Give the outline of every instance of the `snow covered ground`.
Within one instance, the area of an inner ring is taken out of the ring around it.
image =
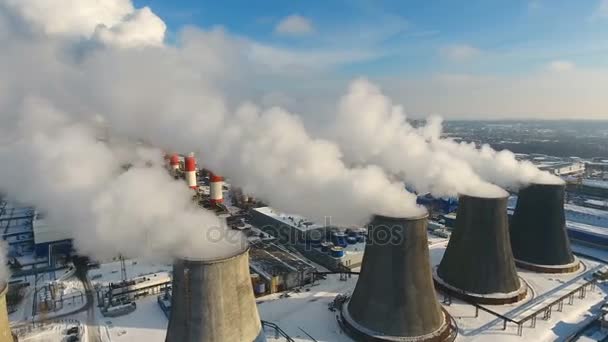
[[[298,342],[313,341],[308,334],[318,341],[333,342],[353,342],[342,331],[336,321],[337,313],[329,310],[329,305],[337,295],[351,293],[359,277],[355,275],[341,281],[338,275],[328,275],[326,279],[299,292],[290,292],[288,296],[276,294],[258,298],[258,308],[262,319],[276,324]],[[545,322],[540,314],[533,329],[528,322],[523,327],[523,337],[517,336],[517,325],[509,323],[506,330],[502,330],[503,321],[481,310],[475,318],[475,308],[468,304],[455,300],[446,309],[455,319],[459,327],[458,341],[522,341],[526,340],[550,341],[567,336],[573,332],[596,312],[608,292],[608,287],[601,285],[588,293],[585,299],[576,298],[573,305],[564,304],[563,312],[553,311],[550,319]],[[111,318],[103,317],[98,307],[94,307],[92,316],[84,311],[68,317],[81,322],[91,322],[87,328],[99,335],[102,342],[160,342],[164,341],[168,321],[157,303],[156,295],[137,299],[137,310],[125,316]],[[531,294],[522,302],[509,305],[485,307],[515,320],[519,320],[584,283],[593,271],[602,266],[599,262],[582,258],[584,266],[580,271],[565,275],[542,275],[519,269],[519,275],[532,289]],[[171,265],[143,260],[126,260],[127,273],[130,278],[154,272],[171,270]],[[101,264],[99,269],[90,270],[90,275],[95,283],[104,283],[121,280],[120,261]],[[59,341],[66,328],[64,323],[57,323],[38,331],[34,331],[21,340],[30,342]],[[446,239],[433,237],[429,241],[431,265],[437,265],[443,255],[447,243]],[[608,252],[600,251],[583,246],[573,245],[573,250],[601,258],[608,258]],[[271,330],[267,330],[268,342],[285,341],[280,338],[274,339]],[[81,289],[77,283],[64,289]],[[440,293],[437,298],[443,299]]]

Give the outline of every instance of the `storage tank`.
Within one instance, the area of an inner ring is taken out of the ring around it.
[[[10,328],[8,317],[7,305],[6,300],[6,294],[8,290],[8,284],[4,283],[0,283],[0,342],[12,342],[13,340],[12,334]]]
[[[507,193],[503,196],[494,198],[475,197],[464,195],[460,197],[455,226],[442,259],[434,275],[435,281],[439,288],[455,296],[480,303],[493,304],[503,304],[517,302],[525,297],[527,288],[520,280],[517,274],[509,237],[507,211]]]
[[[247,248],[229,257],[212,260],[188,259],[187,258],[176,260],[173,267],[173,274],[171,312],[166,338],[166,342],[260,342],[266,341],[262,328],[255,300],[249,271],[248,252]]]
[[[341,258],[343,257],[345,253],[343,248],[338,246],[336,246],[331,248],[331,256],[334,258]]]
[[[569,239],[566,230],[564,207],[565,184],[533,184],[520,190],[516,207],[510,223],[510,234],[513,253],[517,266],[537,272],[548,273],[564,273],[579,270],[580,264],[571,251]]]
[[[353,294],[343,305],[341,311],[341,323],[348,334],[356,341],[453,341],[457,328],[448,314],[440,305],[437,299],[432,280],[426,231],[428,214],[419,217],[401,218],[382,216],[378,215],[374,216],[369,226],[369,237],[366,246],[359,277]]]

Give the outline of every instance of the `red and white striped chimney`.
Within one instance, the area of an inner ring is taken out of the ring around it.
[[[220,176],[216,175],[212,173],[210,177],[210,202],[213,203],[218,204],[223,203],[223,186],[224,178]]]
[[[196,168],[196,160],[192,153],[189,156],[185,157],[185,178],[187,183],[189,187],[193,189],[197,189]]]
[[[179,156],[176,154],[172,154],[170,158],[170,166],[171,170],[178,170],[179,168]]]

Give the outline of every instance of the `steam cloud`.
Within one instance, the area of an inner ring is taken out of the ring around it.
[[[390,181],[382,169],[374,166],[349,168],[342,162],[340,149],[332,142],[312,138],[296,116],[280,108],[260,108],[251,103],[226,99],[221,85],[230,81],[234,50],[240,49],[238,40],[228,38],[220,31],[206,32],[191,28],[181,32],[175,46],[163,45],[165,25],[149,8],[135,9],[129,0],[107,0],[102,7],[97,1],[55,1],[50,9],[43,0],[0,0],[0,42],[4,51],[0,58],[0,100],[2,144],[0,151],[0,188],[12,197],[45,211],[53,225],[70,231],[80,252],[104,259],[120,253],[128,255],[218,257],[232,253],[242,242],[239,233],[231,233],[215,215],[196,207],[190,200],[191,194],[183,182],[173,180],[162,167],[161,152],[148,145],[175,151],[197,151],[200,164],[230,178],[233,183],[266,200],[280,210],[302,214],[320,220],[329,215],[341,224],[364,224],[373,213],[397,216],[418,215],[424,211],[415,204],[415,197],[404,190],[404,183]],[[111,132],[109,141],[98,141],[100,122]]]
[[[420,128],[414,128],[407,121],[402,107],[392,103],[377,86],[364,79],[352,81],[347,94],[339,102],[336,119],[331,126],[330,133],[343,149],[346,160],[355,163],[373,163],[383,167],[386,171],[399,176],[418,191],[431,193],[436,196],[454,196],[462,194],[484,197],[497,197],[507,195],[500,187],[515,189],[530,183],[558,183],[562,180],[546,172],[541,171],[529,162],[518,162],[510,151],[497,152],[486,145],[479,149],[473,144],[460,143],[441,137],[442,123],[440,117],[430,117],[426,125]]]

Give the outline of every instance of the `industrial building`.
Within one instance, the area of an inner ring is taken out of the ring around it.
[[[9,246],[9,253],[13,255],[19,255],[30,252],[32,251],[34,243],[32,228],[35,214],[35,210],[30,207],[25,207],[15,206],[5,200],[0,200],[0,231],[2,238]]]
[[[35,254],[42,257],[51,255],[52,254],[69,254],[72,248],[72,233],[63,227],[50,224],[42,215],[37,215],[36,219],[33,222],[33,230],[35,249]]]
[[[363,253],[365,246],[365,229],[343,229],[336,227],[329,227],[314,223],[301,216],[281,213],[269,207],[261,207],[251,209],[251,219],[253,224],[261,230],[274,236],[280,241],[294,247],[305,256],[311,260],[332,270],[350,270],[360,267],[363,259]]]
[[[313,275],[316,270],[315,266],[306,260],[301,258],[282,247],[272,242],[259,242],[251,245],[249,252],[250,258],[250,267],[253,272],[259,276],[255,289],[256,295],[279,292],[292,289],[310,283],[313,279]]]

